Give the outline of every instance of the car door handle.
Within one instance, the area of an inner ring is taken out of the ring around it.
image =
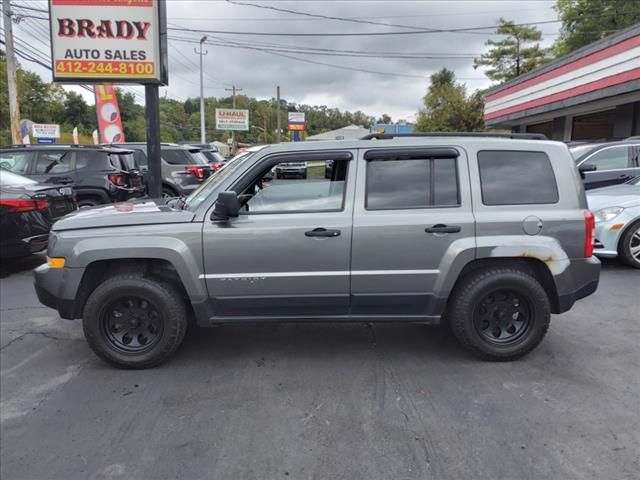
[[[454,225],[450,226],[442,224],[437,224],[430,227],[425,228],[425,233],[457,233],[461,231],[461,227]]]
[[[341,232],[340,230],[334,229],[316,228],[312,230],[305,232],[305,236],[310,237],[335,237],[340,236]]]
[[[65,178],[60,178],[56,180],[56,183],[64,184],[73,183],[73,179],[72,179],[68,177],[63,177]]]

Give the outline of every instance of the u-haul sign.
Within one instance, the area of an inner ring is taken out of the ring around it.
[[[108,81],[167,84],[166,56],[165,0],[49,0],[51,37],[54,81]]]

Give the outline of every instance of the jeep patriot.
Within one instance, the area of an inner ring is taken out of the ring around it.
[[[248,321],[417,322],[434,324],[445,320],[461,344],[476,356],[489,360],[512,360],[527,354],[541,342],[548,328],[551,314],[568,311],[576,301],[596,291],[601,264],[593,255],[593,216],[588,209],[579,173],[566,145],[529,136],[449,135],[396,136],[372,135],[357,141],[300,142],[268,146],[224,167],[186,198],[164,201],[145,199],[90,208],[65,217],[54,224],[48,249],[48,262],[35,270],[35,285],[39,300],[67,319],[82,319],[85,337],[95,354],[119,367],[142,368],[156,366],[177,351],[191,318],[199,326]],[[277,165],[307,162],[306,179],[272,178]]]

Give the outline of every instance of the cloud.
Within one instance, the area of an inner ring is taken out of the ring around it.
[[[342,37],[284,37],[208,34],[208,41],[218,45],[205,45],[208,54],[205,58],[205,95],[219,97],[228,95],[225,89],[232,85],[240,87],[246,95],[259,98],[275,97],[276,86],[280,84],[282,97],[295,103],[322,104],[343,110],[359,110],[376,117],[388,112],[394,119],[414,119],[428,85],[428,76],[444,67],[454,70],[458,79],[466,83],[469,91],[491,85],[480,70],[473,70],[473,58],[458,58],[461,54],[476,55],[488,50],[484,44],[491,35],[490,29],[479,33],[438,33],[414,35]],[[275,1],[245,0],[254,3],[324,15],[353,18],[421,28],[446,29],[497,24],[500,16],[520,23],[556,19],[553,0],[533,1],[508,0],[498,1],[314,1]],[[167,0],[169,27],[186,27],[190,29],[250,32],[345,33],[406,31],[410,28],[374,25],[313,18],[214,0]],[[170,85],[161,91],[171,97],[182,99],[199,96],[198,56],[194,52],[194,44],[169,40]],[[371,52],[431,53],[452,58],[428,59],[366,58],[283,53],[312,62],[333,64],[346,68],[385,72],[391,75],[361,72],[305,62],[262,51],[230,47],[231,42],[247,43],[254,48],[277,45],[295,49],[304,48],[351,50]],[[545,33],[543,45],[548,46],[556,37],[559,24],[553,23],[540,26]],[[198,41],[202,33],[172,31],[169,36]],[[18,34],[29,37],[29,31],[17,25]],[[136,91],[141,102],[144,96],[141,87],[129,87]],[[51,78],[49,73],[33,67],[46,78]]]

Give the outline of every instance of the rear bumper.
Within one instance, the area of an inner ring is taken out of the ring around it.
[[[598,286],[601,266],[600,262],[595,256],[590,258],[576,259],[571,260],[569,266],[562,274],[555,277],[558,294],[558,299],[556,309],[553,313],[562,313],[570,310],[575,302],[592,294],[596,291]]]

